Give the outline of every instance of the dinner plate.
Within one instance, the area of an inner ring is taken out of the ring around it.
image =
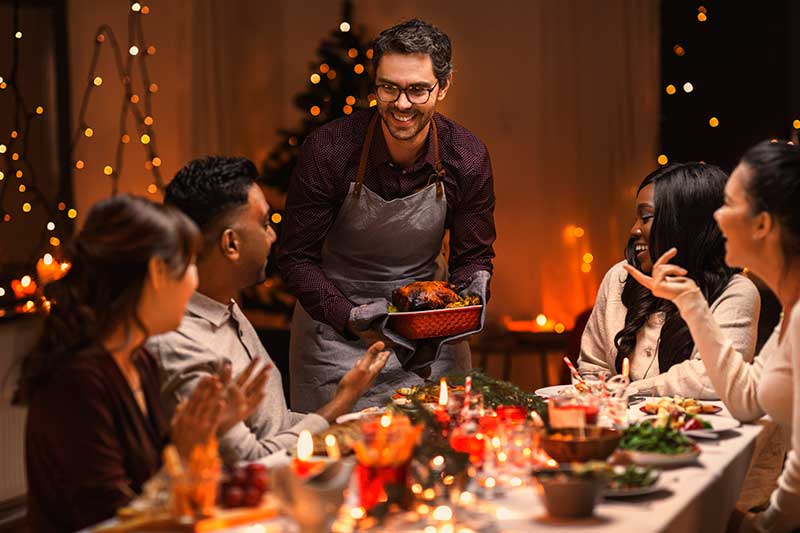
[[[607,498],[622,498],[640,496],[654,493],[663,489],[662,485],[656,481],[651,484],[646,486],[615,489],[608,488],[603,491],[603,496]]]
[[[535,392],[536,395],[546,398],[553,398],[559,396],[563,390],[574,387],[570,384],[563,384],[559,385],[545,387],[537,389]]]
[[[674,454],[667,454],[651,452],[641,452],[629,450],[623,450],[628,456],[633,463],[644,466],[667,467],[672,467],[690,464],[695,462],[700,453],[700,449],[696,444],[693,449],[684,453]]]
[[[338,425],[349,421],[354,420],[360,419],[367,416],[381,414],[386,411],[386,407],[370,407],[363,410],[356,412],[344,414],[337,417],[335,421]]]
[[[693,415],[698,419],[711,425],[711,428],[699,430],[682,430],[684,434],[690,435],[695,432],[714,433],[719,433],[740,427],[742,423],[738,420],[730,417],[721,416]],[[649,421],[653,422],[657,419],[657,415],[650,415],[640,419],[643,421]]]

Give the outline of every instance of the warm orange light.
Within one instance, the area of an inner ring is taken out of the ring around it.
[[[319,107],[317,106],[313,106],[310,108],[310,112],[312,116],[317,116],[319,115],[321,111]]]
[[[359,63],[354,66],[354,72],[357,74],[361,74],[365,71],[365,67],[361,64]]]
[[[707,16],[706,14],[701,12],[702,13],[698,13],[697,18],[697,19],[699,22],[703,22],[707,21]]]
[[[147,188],[147,192],[150,194],[155,194],[158,192],[158,188],[156,184],[152,183],[150,184],[149,184]]]
[[[143,119],[143,123],[148,126],[151,126],[154,122],[154,120],[152,116],[147,116]]]
[[[15,174],[16,177],[21,179],[23,176],[24,175],[22,170],[17,170]]]
[[[158,85],[155,83],[151,83],[149,87],[149,91],[152,93],[156,93],[158,90]]]
[[[147,145],[145,144],[149,144],[151,139],[149,135],[147,134],[143,134],[140,138],[141,143]]]
[[[29,202],[25,202],[22,206],[22,210],[27,213],[31,211],[32,210],[32,206]]]
[[[591,271],[591,264],[587,263],[583,263],[580,268],[583,273],[587,273]]]
[[[709,119],[709,123],[710,127],[714,128],[718,126],[719,125],[719,121],[717,117],[712,117]]]
[[[668,163],[668,159],[666,155],[662,154],[660,154],[657,159],[658,164],[663,166],[667,164]]]
[[[72,208],[68,210],[67,214],[68,218],[73,219],[75,219],[77,216],[77,210],[73,208]]]
[[[139,96],[136,94],[132,94],[130,97],[130,102],[134,104],[138,103],[139,101]]]
[[[279,224],[282,220],[282,218],[281,214],[277,213],[273,213],[271,216],[271,222],[275,224]]]
[[[141,10],[141,13],[145,15],[149,14],[150,10],[149,6],[143,6]]]
[[[351,28],[350,24],[349,23],[345,21],[340,24],[340,27],[339,27],[342,32],[348,32]]]
[[[130,141],[130,136],[127,134],[123,134],[121,138],[121,142],[125,144],[129,143]]]
[[[353,112],[353,108],[349,105],[345,105],[343,108],[343,112],[347,115],[351,114]]]
[[[106,165],[103,170],[104,174],[108,176],[110,176],[112,173],[113,175],[113,169],[111,166],[107,165]]]
[[[93,136],[93,129],[89,127],[88,127],[84,129],[84,135],[88,138]]]
[[[322,63],[319,68],[320,72],[323,74],[327,73],[330,69],[329,65],[325,64],[327,63]]]
[[[138,55],[139,51],[138,47],[134,45],[129,48],[129,53],[131,56],[135,56]]]
[[[41,106],[37,106],[35,109],[36,114],[40,115],[44,113],[44,108]]]
[[[152,159],[152,163],[154,167],[160,167],[162,163],[162,160],[158,157],[157,156]]]
[[[443,376],[440,380],[440,392],[438,404],[441,406],[447,406],[449,398],[448,395],[448,388],[446,380]]]
[[[80,160],[77,160],[75,163],[75,168],[81,170],[79,169],[83,169],[85,165],[84,161]]]
[[[58,247],[60,244],[60,239],[54,236],[49,239],[50,244],[55,247]]]
[[[103,81],[102,77],[98,76],[96,76],[93,80],[93,84],[96,86],[101,86],[103,82]]]
[[[317,73],[313,73],[310,77],[310,79],[311,83],[316,84],[317,84],[321,81],[321,77]]]
[[[156,47],[151,45],[151,46],[148,47],[146,51],[148,55],[154,55],[156,52]]]
[[[336,78],[337,75],[335,70],[329,70],[326,75],[328,78],[328,79],[332,80]]]
[[[591,263],[592,262],[594,258],[592,254],[590,253],[585,253],[582,258],[583,262],[587,263]]]
[[[351,95],[346,97],[346,104],[351,106],[356,104],[356,98]]]
[[[673,48],[674,53],[678,56],[681,57],[685,55],[685,50],[680,44],[676,44]]]
[[[558,323],[554,326],[554,330],[555,332],[560,334],[564,332],[565,331],[565,327],[564,324],[560,323]]]
[[[66,209],[66,204],[63,202],[59,202],[57,207],[58,207],[59,210],[62,211]]]
[[[585,230],[581,227],[576,227],[573,231],[573,235],[577,238],[582,238],[585,234]]]
[[[11,138],[17,138],[18,136],[18,132],[16,130],[12,130],[10,134]]]
[[[792,124],[794,129],[800,129],[800,119],[795,119]]]
[[[302,430],[299,435],[297,444],[296,455],[299,460],[307,461],[312,458],[314,446],[311,433],[307,430]]]
[[[665,90],[668,95],[672,95],[676,93],[676,88],[674,85],[670,84],[666,86]]]
[[[26,190],[26,186],[24,184],[20,184],[18,188],[18,190],[20,193],[24,193]]]
[[[374,52],[371,48],[367,50],[365,55],[368,59],[372,59],[374,55]]]
[[[348,50],[348,57],[352,58],[356,58],[358,54],[358,50],[354,48],[352,48]]]
[[[547,319],[546,315],[540,313],[540,314],[537,315],[535,320],[536,324],[542,327],[544,327],[547,323]]]

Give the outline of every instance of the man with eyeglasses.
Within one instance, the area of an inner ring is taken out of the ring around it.
[[[290,355],[291,399],[293,410],[312,412],[329,400],[342,376],[363,351],[363,343],[384,339],[396,352],[356,408],[384,404],[397,388],[422,384],[424,375],[432,377],[470,369],[470,351],[463,337],[446,344],[431,342],[411,345],[383,330],[391,291],[412,281],[448,280],[458,288],[484,294],[492,271],[495,199],[490,158],[484,143],[466,129],[436,111],[436,105],[446,97],[452,81],[451,44],[447,34],[416,18],[382,31],[372,46],[377,109],[364,110],[322,126],[307,138],[289,187],[284,230],[280,245],[279,265],[286,284],[298,299],[292,323]],[[442,259],[444,231],[449,230],[449,263]]]

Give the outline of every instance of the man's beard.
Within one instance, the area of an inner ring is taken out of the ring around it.
[[[429,123],[435,110],[435,106],[423,113],[413,108],[410,112],[400,112],[392,107],[382,108],[379,107],[381,117],[391,136],[397,140],[404,141],[412,139],[418,135]],[[398,124],[399,121],[393,115],[402,116],[410,116],[409,127],[404,127]]]

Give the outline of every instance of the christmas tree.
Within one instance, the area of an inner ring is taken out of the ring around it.
[[[297,162],[303,141],[314,129],[332,120],[352,114],[355,110],[367,108],[376,104],[375,95],[371,93],[371,63],[372,53],[363,28],[356,30],[352,22],[353,8],[351,0],[344,0],[342,8],[342,17],[340,23],[319,45],[316,59],[310,63],[308,83],[304,91],[295,96],[294,104],[304,113],[301,123],[294,129],[279,129],[281,139],[268,156],[262,168],[264,190],[273,212],[272,221],[275,230],[280,236],[282,216],[289,180]],[[243,302],[245,306],[285,315],[288,319],[294,305],[294,298],[283,290],[274,255],[275,246],[268,264],[268,278],[265,283],[245,292]]]

